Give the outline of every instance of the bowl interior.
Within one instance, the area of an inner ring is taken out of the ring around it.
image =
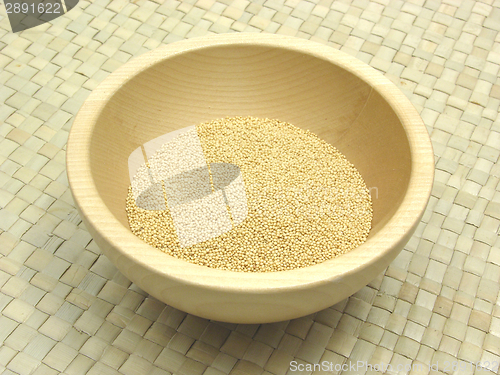
[[[392,216],[402,201],[409,183],[411,168],[410,145],[400,119],[379,92],[354,74],[319,57],[284,48],[254,45],[234,46],[223,45],[182,52],[150,66],[131,78],[113,94],[97,118],[90,145],[90,169],[98,193],[107,207],[117,220],[128,228],[128,221],[125,210],[125,200],[130,182],[128,168],[128,158],[131,152],[144,143],[165,133],[213,119],[229,116],[247,116],[276,118],[309,130],[339,149],[359,170],[372,194],[374,214],[370,236],[375,235]]]

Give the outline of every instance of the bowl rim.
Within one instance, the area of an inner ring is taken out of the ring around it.
[[[163,46],[137,57],[121,66],[96,87],[83,104],[73,123],[67,143],[66,160],[69,185],[76,205],[91,233],[114,248],[120,255],[139,264],[151,272],[181,283],[213,290],[223,290],[229,292],[273,293],[282,290],[299,290],[331,282],[357,272],[379,261],[395,248],[402,248],[419,224],[430,196],[434,175],[434,156],[430,139],[422,119],[410,101],[396,85],[378,71],[358,59],[327,45],[300,38],[273,34],[233,33],[206,36],[182,40]],[[122,85],[139,73],[160,62],[178,55],[215,47],[236,45],[280,48],[306,54],[329,62],[357,76],[377,91],[390,106],[401,121],[408,140],[412,158],[409,184],[400,206],[384,226],[364,243],[350,252],[318,264],[302,268],[273,272],[240,272],[211,268],[194,264],[171,256],[149,245],[137,237],[113,215],[99,195],[91,175],[90,152],[91,138],[97,119],[109,100]],[[141,254],[146,255],[149,261],[145,261]]]

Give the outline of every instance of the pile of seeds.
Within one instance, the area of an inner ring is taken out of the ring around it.
[[[304,267],[323,262],[354,249],[365,241],[371,228],[372,210],[370,194],[360,174],[339,151],[310,132],[277,120],[248,117],[236,117],[216,120],[198,125],[196,129],[207,163],[230,163],[239,167],[243,178],[248,210],[246,218],[232,229],[211,239],[185,247],[180,246],[174,223],[167,204],[165,210],[149,210],[138,208],[130,187],[126,207],[131,231],[149,244],[171,255],[199,265],[235,271],[259,272],[280,271]]]

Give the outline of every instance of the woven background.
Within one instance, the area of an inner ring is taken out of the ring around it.
[[[196,375],[300,373],[290,371],[290,362],[317,364],[323,361],[337,365],[363,361],[394,366],[424,364],[400,374],[454,373],[450,362],[479,362],[488,368],[466,367],[460,374],[492,374],[500,360],[500,236],[500,123],[497,115],[500,102],[500,1],[434,0],[275,1],[215,0],[176,1],[82,0],[76,8],[47,24],[16,34],[11,32],[3,4],[0,8],[0,287],[0,374],[177,374]],[[89,93],[111,72],[131,58],[168,42],[207,34],[243,31],[285,34],[318,41],[347,52],[383,72],[408,96],[423,118],[433,141],[436,164],[435,184],[427,210],[413,238],[386,272],[353,296],[325,310],[296,320],[264,325],[236,325],[205,320],[174,309],[148,296],[120,274],[95,245],[75,211],[65,173],[65,143],[75,114]],[[325,373],[366,373],[365,368]]]

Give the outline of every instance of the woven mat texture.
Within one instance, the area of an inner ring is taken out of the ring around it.
[[[414,374],[497,374],[500,361],[500,183],[500,125],[498,114],[500,99],[500,1],[432,0],[276,1],[216,0],[175,1],[119,0],[81,1],[75,9],[47,24],[16,34],[12,33],[2,4],[0,31],[0,374],[139,374],[222,375],[377,373],[377,368],[347,366],[352,363],[393,366],[387,373]],[[201,35],[244,31],[284,34],[317,41],[351,54],[387,75],[409,98],[423,118],[433,142],[436,170],[432,197],[415,235],[384,273],[353,296],[325,310],[296,320],[260,325],[228,324],[197,318],[159,302],[127,280],[97,248],[76,212],[68,186],[65,168],[65,144],[75,115],[89,93],[109,74],[130,59],[163,44]],[[319,364],[325,360],[333,370],[307,369],[306,364]],[[453,363],[467,368],[453,370]],[[480,365],[463,366],[471,361]]]

